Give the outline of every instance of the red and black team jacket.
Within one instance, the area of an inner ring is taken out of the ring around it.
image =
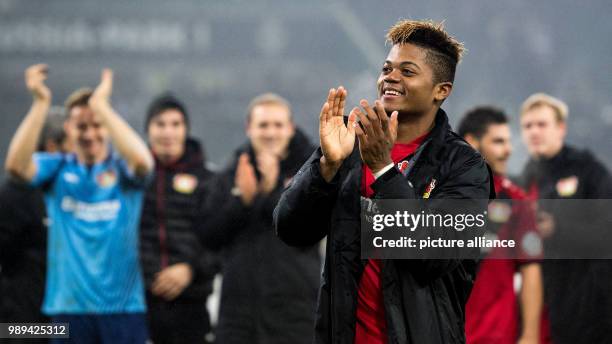
[[[178,263],[189,263],[192,267],[194,275],[191,285],[186,288],[177,300],[190,300],[199,302],[206,299],[212,291],[212,280],[218,268],[214,255],[204,250],[199,241],[194,228],[198,210],[208,190],[208,183],[214,174],[205,168],[202,150],[200,145],[195,139],[187,139],[184,155],[176,162],[170,165],[164,165],[156,160],[154,180],[149,186],[145,193],[141,218],[140,235],[140,254],[146,289],[149,290],[154,279],[155,274],[165,267]]]
[[[315,343],[350,344],[354,342],[358,285],[367,260],[361,259],[360,202],[360,188],[362,176],[362,162],[357,144],[354,151],[344,162],[331,184],[322,179],[319,169],[320,149],[303,165],[291,184],[284,192],[275,210],[274,219],[277,233],[284,242],[295,246],[310,245],[327,236],[326,257],[320,291],[315,332]],[[446,259],[414,259],[410,260],[382,260],[382,282],[389,343],[427,343],[434,344],[465,343],[464,316],[465,304],[472,288],[476,267],[476,260]],[[487,200],[494,195],[490,171],[481,156],[458,135],[452,132],[445,112],[440,109],[436,115],[434,127],[428,137],[429,141],[416,161],[410,173],[406,178],[395,166],[372,184],[375,198],[390,199],[418,199],[428,192],[427,204],[434,207],[445,199],[459,199],[476,204],[481,212],[486,211]],[[435,188],[428,187],[435,178]]]
[[[519,321],[520,317],[518,301],[514,289],[514,274],[519,271],[520,265],[540,262],[542,255],[542,242],[536,227],[535,209],[524,191],[505,177],[500,175],[494,175],[494,180],[496,199],[489,204],[486,236],[492,239],[514,240],[516,247],[512,248],[496,248],[489,252],[484,252],[484,260],[480,262],[475,283],[466,307],[466,337],[468,343],[482,343],[513,344],[517,341],[520,329]]]
[[[577,149],[567,145],[552,159],[529,160],[522,175],[522,181],[526,190],[539,199],[539,209],[550,213],[555,220],[555,228],[552,236],[544,240],[544,251],[547,258],[550,243],[561,244],[568,238],[572,241],[588,240],[590,245],[596,244],[597,236],[604,236],[598,240],[608,246],[610,241],[610,209],[605,209],[588,217],[580,216],[576,211],[566,211],[572,204],[561,200],[612,199],[612,176],[605,166],[588,151]],[[557,344],[572,343],[612,343],[612,260],[602,259],[545,259],[542,263],[542,269],[544,282],[545,302],[549,310],[550,330],[553,343]],[[602,231],[593,237],[593,231]],[[591,231],[590,235],[580,235],[587,232]],[[596,224],[604,223],[604,228]]]

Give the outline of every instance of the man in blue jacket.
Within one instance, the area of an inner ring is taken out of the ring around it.
[[[51,222],[48,241],[48,265],[43,310],[56,323],[70,323],[70,339],[75,343],[96,341],[106,343],[144,343],[147,338],[143,285],[138,257],[138,226],[144,185],[153,167],[153,159],[145,144],[136,133],[111,107],[112,72],[104,69],[101,82],[95,90],[81,89],[72,94],[66,102],[67,120],[64,127],[69,141],[73,143],[74,153],[64,154],[34,153],[51,101],[51,92],[44,83],[47,73],[47,65],[34,65],[26,70],[26,83],[34,99],[31,109],[20,125],[11,141],[5,164],[7,171],[14,176],[44,190],[47,212]]]

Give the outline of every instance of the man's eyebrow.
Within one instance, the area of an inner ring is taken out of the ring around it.
[[[403,61],[398,65],[401,67],[405,67],[403,66],[409,65],[413,66],[420,70],[420,69],[419,65],[414,62],[410,61]],[[385,65],[390,64],[394,64],[391,61],[387,60],[385,61]]]

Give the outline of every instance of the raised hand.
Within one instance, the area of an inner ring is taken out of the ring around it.
[[[280,160],[278,156],[272,152],[268,151],[261,151],[257,156],[257,169],[261,172],[262,178],[260,185],[260,189],[264,194],[268,194],[273,191],[276,186],[280,172]]]
[[[235,187],[237,190],[243,204],[248,206],[251,205],[257,193],[258,184],[254,168],[250,162],[247,154],[243,153],[239,157],[235,175]]]
[[[340,163],[352,152],[355,141],[355,134],[354,125],[355,117],[349,119],[348,127],[344,122],[343,115],[347,92],[341,85],[337,90],[332,88],[329,92],[328,97],[321,110],[319,130],[320,138],[320,143],[323,154],[329,163]]]
[[[328,97],[321,110],[320,117],[319,133],[320,137],[320,145],[323,155],[320,161],[320,169],[322,176],[326,181],[330,182],[336,174],[345,158],[351,154],[355,143],[355,116],[349,116],[348,122],[345,126],[343,115],[347,92],[341,85],[337,90],[332,88],[329,92]]]
[[[382,104],[379,100],[375,100],[375,106],[373,109],[366,100],[361,100],[359,104],[363,107],[363,111],[357,107],[351,111],[351,116],[358,116],[361,126],[355,126],[356,133],[359,141],[359,147],[362,160],[370,169],[374,174],[393,162],[390,153],[397,137],[397,120],[398,112],[394,111],[389,118],[387,115]]]
[[[33,96],[35,100],[51,102],[51,92],[49,88],[44,83],[47,77],[48,70],[48,66],[45,64],[37,64],[33,65],[26,69],[25,74],[25,78],[26,86]]]
[[[110,97],[112,93],[113,83],[113,73],[111,69],[104,69],[101,74],[101,81],[94,91],[90,98],[89,103],[90,107],[95,108],[105,105],[110,105]]]

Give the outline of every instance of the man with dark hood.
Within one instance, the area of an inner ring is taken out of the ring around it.
[[[150,104],[145,124],[149,143],[155,162],[154,182],[147,188],[144,199],[140,230],[140,251],[145,283],[148,311],[147,315],[151,337],[154,343],[202,343],[205,337],[211,330],[209,317],[205,302],[212,291],[212,281],[216,271],[214,257],[203,249],[197,238],[195,226],[197,210],[209,189],[206,185],[214,175],[205,167],[204,154],[200,143],[189,136],[189,116],[183,104],[172,95],[160,95]]]

